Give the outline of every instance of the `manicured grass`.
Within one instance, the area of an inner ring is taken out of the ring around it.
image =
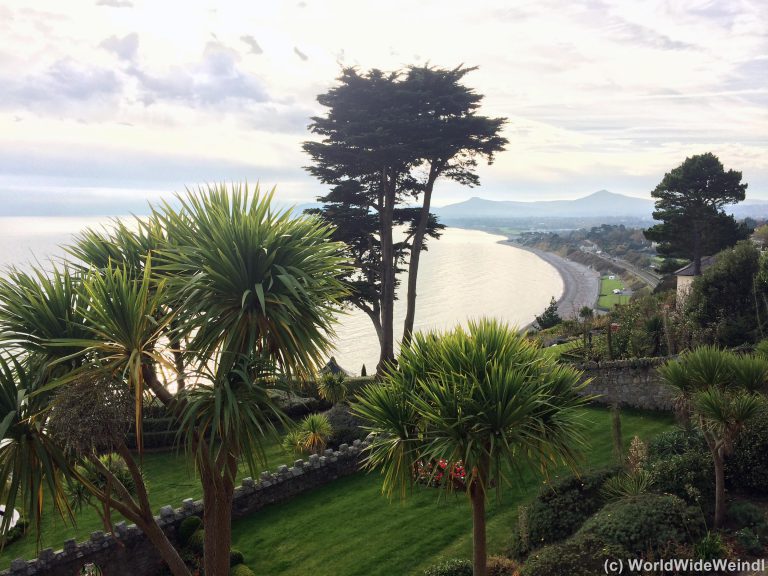
[[[260,574],[373,575],[417,573],[440,557],[471,556],[471,524],[467,502],[462,494],[441,498],[435,489],[416,488],[404,502],[397,499],[390,502],[381,493],[381,476],[361,473],[332,483],[281,505],[268,508],[234,524],[233,546],[244,553],[248,564]],[[184,454],[173,452],[145,453],[143,466],[148,480],[152,504],[158,509],[166,503],[178,507],[184,498],[201,498],[200,484]],[[503,489],[501,502],[489,502],[489,544],[492,552],[502,552],[516,517],[517,506],[534,496],[542,482],[541,477],[524,469],[513,477],[513,487]],[[92,531],[103,529],[94,509],[84,509],[79,515],[76,529],[49,513],[44,519],[41,548],[60,549],[66,539],[86,540]],[[591,444],[584,465],[597,466],[609,463],[612,451],[608,410],[592,408],[585,411]],[[626,444],[635,433],[646,439],[672,426],[672,418],[661,414],[628,412],[622,416]],[[0,570],[7,568],[11,560],[18,557],[32,558],[36,556],[34,535],[30,535],[4,549],[0,557]],[[294,460],[276,442],[268,446],[269,469]],[[249,473],[243,469],[239,476],[244,478]]]
[[[233,527],[233,547],[244,552],[247,564],[257,573],[273,576],[300,574],[360,576],[420,574],[424,568],[443,557],[471,557],[471,525],[470,510],[463,494],[439,497],[439,491],[427,488],[415,488],[403,502],[396,498],[390,502],[381,492],[381,476],[376,473],[360,474],[339,480],[280,505],[271,507],[236,522]],[[505,487],[500,501],[490,500],[488,512],[488,539],[490,553],[501,553],[506,545],[517,514],[517,507],[534,496],[542,485],[542,478],[532,471],[522,470],[513,477],[512,487]],[[610,464],[612,449],[609,415],[606,409],[590,408],[583,414],[588,423],[590,446],[586,454],[585,467],[601,466]],[[622,418],[624,440],[627,446],[635,434],[646,440],[673,426],[672,417],[653,413],[625,412]]]
[[[190,462],[184,453],[174,451],[145,453],[143,457],[143,468],[148,485],[150,500],[155,510],[169,504],[175,508],[181,506],[182,499],[191,498],[198,499],[202,497],[201,485]],[[45,509],[42,525],[40,550],[50,547],[56,550],[61,549],[65,540],[75,538],[79,541],[87,540],[93,531],[103,530],[103,526],[94,508],[86,507],[77,514],[77,527],[67,523],[54,514],[50,506]],[[7,568],[12,560],[19,557],[30,559],[37,556],[35,538],[34,534],[30,533],[24,538],[6,547],[0,554],[0,570]],[[270,470],[280,465],[294,462],[294,456],[283,451],[278,442],[272,442],[266,447]],[[239,479],[251,475],[243,465],[239,472]],[[114,523],[122,518],[115,514]]]
[[[613,289],[624,289],[624,285],[620,278],[617,276],[612,280],[607,276],[601,277],[600,290],[600,295],[597,304],[598,307],[604,309],[609,310],[618,304],[625,304],[629,302],[629,296],[621,294],[613,294]]]
[[[552,359],[559,359],[562,354],[573,350],[583,346],[583,339],[577,338],[566,343],[550,346],[543,349],[544,353]]]

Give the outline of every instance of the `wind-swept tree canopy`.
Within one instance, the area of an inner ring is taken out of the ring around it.
[[[712,152],[687,158],[680,166],[667,173],[651,195],[657,199],[653,219],[662,221],[645,231],[646,238],[659,243],[658,250],[662,255],[691,259],[694,263],[694,274],[698,276],[701,272],[701,258],[705,255],[713,254],[748,237],[752,231],[724,212],[724,207],[744,200],[747,183],[741,183],[742,173],[732,170],[726,171],[717,157]]]
[[[357,269],[348,275],[355,290],[347,300],[367,313],[376,328],[381,348],[379,369],[394,360],[393,308],[398,285],[397,274],[408,264],[407,308],[402,340],[407,343],[413,330],[419,258],[428,238],[438,238],[442,227],[430,212],[431,198],[436,181],[442,177],[471,187],[480,183],[476,170],[480,157],[492,162],[495,153],[503,150],[508,140],[498,135],[506,119],[485,117],[476,113],[483,97],[461,83],[463,77],[475,68],[460,67],[450,70],[426,66],[412,67],[403,72],[385,72],[374,70],[362,74],[351,67],[343,71],[337,86],[317,98],[328,110],[326,117],[314,117],[309,129],[323,139],[304,143],[304,149],[314,161],[306,170],[332,188],[328,194],[318,199],[327,205],[318,213],[338,227],[335,238],[348,243]],[[393,235],[393,228],[404,227],[403,237]],[[420,200],[419,208],[408,206]]]

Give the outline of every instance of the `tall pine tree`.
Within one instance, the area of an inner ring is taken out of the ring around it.
[[[449,70],[426,67],[410,67],[405,73],[385,73],[375,69],[362,75],[354,69],[345,69],[335,87],[317,98],[328,110],[327,116],[314,118],[309,130],[322,137],[321,141],[305,142],[304,149],[314,161],[306,170],[331,187],[330,193],[318,199],[326,205],[318,213],[337,227],[337,239],[347,242],[357,268],[349,277],[356,291],[348,300],[367,313],[375,326],[380,344],[379,372],[394,359],[394,329],[393,312],[399,274],[408,264],[409,278],[403,340],[407,345],[413,328],[420,251],[427,249],[427,238],[438,238],[442,227],[429,209],[435,184],[441,176],[469,186],[478,185],[476,170],[478,157],[485,157],[490,163],[494,153],[502,150],[508,141],[499,135],[505,119],[479,116],[476,112],[482,97],[460,83],[463,76],[473,69],[460,67]],[[396,238],[394,227],[404,230]],[[420,200],[420,208],[411,206]]]

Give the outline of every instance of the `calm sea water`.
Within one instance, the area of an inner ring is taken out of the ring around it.
[[[563,290],[562,278],[554,268],[531,253],[500,243],[505,238],[478,231],[448,228],[441,239],[430,243],[428,251],[421,256],[415,326],[417,330],[447,330],[470,319],[486,316],[496,317],[516,326],[524,326],[545,308],[551,297],[559,298]],[[52,258],[61,257],[64,253],[60,246],[71,241],[72,235],[88,227],[98,227],[108,222],[107,218],[9,218],[0,218],[0,266],[15,265],[25,269],[35,260],[43,264]],[[378,342],[370,319],[361,311],[352,310],[339,317],[335,356],[340,365],[356,374],[364,363],[370,374],[378,359]],[[403,295],[395,310],[395,336],[401,334],[405,310],[404,291],[408,281],[403,277]]]

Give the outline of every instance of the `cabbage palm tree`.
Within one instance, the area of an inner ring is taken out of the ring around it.
[[[22,501],[19,505],[30,518],[31,524],[39,536],[40,519],[47,502],[51,502],[54,508],[63,518],[72,519],[72,514],[65,497],[65,476],[68,469],[67,459],[61,447],[50,437],[45,428],[45,419],[40,415],[47,409],[50,399],[50,393],[39,393],[46,382],[40,378],[39,359],[31,358],[24,363],[0,355],[0,501],[4,502],[7,510],[13,510],[20,497]],[[13,514],[5,514],[0,521],[0,534],[8,529]]]
[[[103,384],[117,381],[133,390],[137,416],[137,434],[140,438],[141,401],[147,373],[155,374],[152,365],[159,357],[154,347],[165,320],[154,320],[163,291],[149,291],[150,264],[139,281],[132,279],[125,268],[110,267],[99,272],[93,271],[84,278],[67,270],[30,274],[15,272],[0,282],[0,325],[5,343],[19,360],[5,361],[0,366],[0,423],[0,484],[9,481],[9,507],[19,495],[36,528],[48,496],[59,514],[72,519],[71,512],[64,499],[63,488],[68,481],[76,482],[109,509],[114,509],[141,528],[152,542],[175,576],[189,576],[189,571],[161,528],[156,523],[139,468],[124,443],[126,430],[112,438],[106,438],[105,429],[88,430],[87,426],[97,420],[113,425],[116,419],[109,411],[109,402],[116,395]],[[104,448],[119,451],[126,462],[136,487],[135,497],[98,461],[97,454]],[[107,491],[80,473],[82,462],[89,462],[111,488]],[[72,438],[77,434],[89,441],[108,441],[109,445],[72,450]],[[63,399],[79,391],[76,400],[67,404]],[[57,420],[69,417],[65,425],[57,425]],[[56,429],[67,433],[55,435]]]
[[[247,187],[221,185],[194,192],[179,200],[182,208],[176,210],[166,205],[152,215],[176,243],[160,256],[166,260],[161,269],[169,278],[169,296],[180,304],[178,319],[181,334],[188,341],[188,353],[200,370],[211,373],[206,385],[181,395],[177,410],[203,486],[205,541],[204,565],[207,574],[227,574],[231,536],[231,508],[237,464],[242,459],[251,466],[264,459],[263,441],[273,431],[271,415],[280,414],[269,392],[276,379],[311,376],[327,357],[339,303],[348,290],[339,279],[346,266],[341,245],[330,241],[331,229],[313,218],[292,218],[288,211],[273,211],[270,205],[274,194],[251,193]]]
[[[681,356],[678,360],[670,361],[659,369],[663,381],[679,390],[678,405],[684,406],[702,432],[712,457],[715,473],[715,506],[714,527],[719,528],[725,520],[726,513],[724,460],[732,451],[734,439],[763,405],[763,398],[753,391],[763,389],[768,381],[768,361],[760,358],[741,356],[709,346],[704,346]]]
[[[465,481],[473,517],[473,564],[475,576],[486,576],[486,529],[485,508],[486,496],[493,486],[499,491],[513,470],[533,465],[546,469],[558,463],[576,466],[579,448],[585,444],[582,408],[589,399],[580,396],[580,373],[569,367],[557,365],[536,347],[507,326],[492,320],[482,320],[447,333],[416,334],[408,347],[402,350],[396,370],[392,368],[382,384],[368,385],[358,396],[352,410],[367,422],[367,428],[376,435],[365,458],[368,467],[381,468],[384,476],[383,490],[390,495],[397,490],[403,497],[414,479],[414,471],[419,463],[444,460],[453,463],[461,462],[467,473]]]

